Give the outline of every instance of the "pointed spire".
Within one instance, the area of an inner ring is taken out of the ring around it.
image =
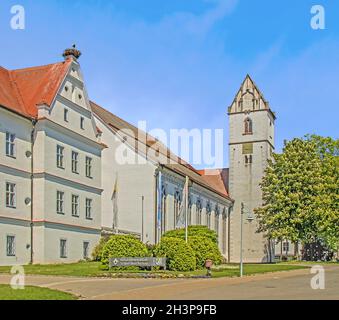
[[[249,112],[259,110],[270,110],[269,104],[264,97],[264,96],[249,74],[247,74],[238,91],[232,104],[229,108],[229,113]]]

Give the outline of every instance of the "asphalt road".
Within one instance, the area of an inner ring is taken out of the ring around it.
[[[339,266],[325,266],[325,290],[315,290],[311,288],[311,280],[314,275],[308,269],[251,276],[241,278],[197,279],[175,279],[171,280],[145,279],[117,279],[83,278],[44,276],[26,276],[26,285],[32,285],[46,287],[76,294],[82,299],[99,300],[198,300],[225,300],[240,299],[245,300],[252,299],[257,300],[266,299],[271,300],[290,299],[294,300],[303,299],[320,300],[324,299],[339,300]],[[0,284],[9,284],[11,276],[7,275],[0,275]]]

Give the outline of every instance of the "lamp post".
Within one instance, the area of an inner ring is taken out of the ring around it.
[[[241,203],[241,232],[240,238],[241,236],[240,245],[240,277],[243,277],[243,239],[243,223],[245,211],[245,205],[244,203]],[[246,220],[250,222],[254,220],[254,218],[255,217],[251,216],[250,211],[249,209],[246,209],[248,211],[246,212],[248,216],[247,216]]]

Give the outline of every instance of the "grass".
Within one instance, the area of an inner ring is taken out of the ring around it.
[[[76,297],[71,294],[45,288],[41,288],[37,287],[27,286],[22,290],[16,290],[12,289],[9,285],[0,285],[0,300],[76,300]]]
[[[159,271],[150,272],[148,271],[134,271],[122,272],[100,270],[100,262],[79,262],[81,263],[67,264],[45,265],[31,265],[25,266],[25,273],[31,275],[67,276],[86,277],[113,277],[136,276],[150,276],[155,275],[161,277],[194,277],[206,275],[206,270],[200,270],[189,272]],[[296,264],[244,264],[244,275],[251,275],[263,273],[294,270],[308,267]],[[239,265],[233,264],[220,266],[212,270],[212,277],[233,277],[239,275]],[[10,273],[11,267],[0,267],[0,273]]]

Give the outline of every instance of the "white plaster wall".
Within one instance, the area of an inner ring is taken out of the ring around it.
[[[24,265],[29,263],[30,259],[30,228],[28,224],[24,222],[16,221],[12,221],[0,218],[0,266],[20,265]],[[16,255],[13,257],[8,257],[6,254],[7,239],[7,235],[11,236],[15,236],[15,251]]]

